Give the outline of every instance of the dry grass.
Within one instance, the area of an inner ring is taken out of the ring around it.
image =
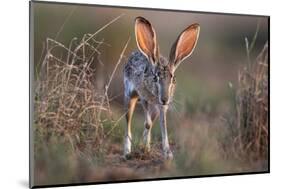
[[[118,19],[121,16],[117,17],[93,34],[85,34],[80,41],[75,38],[70,42],[69,48],[55,40],[48,38],[46,44],[45,56],[42,63],[37,71],[38,75],[35,85],[35,114],[34,118],[35,128],[34,126],[36,136],[44,141],[48,142],[54,138],[64,142],[68,142],[72,145],[72,150],[76,152],[83,153],[88,150],[91,154],[100,152],[100,147],[103,142],[106,135],[104,128],[104,124],[116,125],[119,120],[115,120],[112,115],[108,94],[108,90],[116,70],[122,59],[129,42],[129,40],[126,42],[109,80],[102,89],[97,88],[97,80],[95,71],[96,67],[99,63],[100,48],[105,44],[101,41],[96,40],[94,36]]]
[[[236,92],[236,116],[234,120],[228,122],[230,126],[230,138],[229,142],[232,143],[231,148],[233,155],[240,159],[245,159],[253,163],[261,161],[267,161],[268,155],[268,149],[269,135],[268,126],[269,122],[268,109],[268,71],[268,44],[266,43],[254,62],[249,60],[248,64],[243,67],[238,74],[238,86]]]

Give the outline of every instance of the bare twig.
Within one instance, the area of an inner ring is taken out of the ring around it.
[[[64,21],[57,33],[55,37],[55,39],[56,41],[62,31],[65,25],[70,18],[73,14],[77,8],[78,7],[74,7],[70,12]]]
[[[98,30],[93,34],[91,34],[91,36],[86,40],[84,41],[87,42],[93,38],[93,37],[106,28],[113,23],[119,19],[123,16],[125,15],[123,14],[121,14],[121,15],[115,18],[108,23]],[[82,47],[83,45],[83,43],[82,43],[76,47],[75,51],[76,51]]]
[[[119,65],[120,64],[126,50],[130,40],[130,39],[129,37],[124,47],[116,64],[115,65],[114,69],[110,77],[108,82],[105,86],[104,95],[104,97],[101,102],[101,106],[103,106],[105,101],[107,101],[108,107],[109,105],[108,90],[112,81],[112,80]],[[100,117],[101,113],[101,109],[98,114],[99,116],[97,117]]]

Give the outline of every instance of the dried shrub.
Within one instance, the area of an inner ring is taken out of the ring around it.
[[[234,118],[228,117],[227,122],[230,127],[230,135],[227,143],[230,144],[228,151],[231,150],[233,155],[237,158],[242,160],[246,160],[253,163],[262,161],[266,164],[268,157],[268,149],[269,135],[268,126],[269,122],[268,97],[268,86],[269,82],[268,67],[268,44],[266,43],[262,50],[254,61],[250,61],[238,72],[238,86],[235,92],[236,101],[235,106],[236,110]]]
[[[119,120],[113,120],[110,105],[110,101],[108,97],[108,89],[118,66],[120,63],[128,44],[128,40],[112,73],[108,82],[100,90],[97,86],[98,79],[95,71],[99,63],[100,47],[104,45],[103,41],[98,41],[94,36],[122,16],[117,17],[93,34],[85,34],[79,42],[76,37],[70,41],[69,48],[53,39],[47,38],[43,62],[37,70],[37,77],[35,83],[34,118],[34,125],[35,137],[38,136],[39,140],[46,142],[53,140],[60,140],[69,142],[73,150],[85,151],[85,147],[90,145],[91,151],[99,150],[100,145],[105,137],[104,124],[109,123],[115,126]]]
[[[64,136],[61,138],[67,138],[72,144],[74,137],[78,143],[81,141],[81,137],[86,137],[89,139],[99,141],[102,136],[102,125],[103,121],[100,115],[104,111],[109,111],[106,105],[100,103],[103,96],[97,89],[94,84],[94,68],[93,64],[96,63],[96,56],[98,52],[98,46],[95,41],[84,43],[81,47],[77,46],[72,52],[71,47],[67,48],[63,45],[52,39],[47,39],[46,46],[46,55],[40,69],[40,75],[37,79],[35,95],[35,123],[42,135],[48,138],[54,135],[59,136]],[[81,44],[85,38],[87,39],[88,35],[85,35],[80,43]],[[59,58],[58,52],[62,54]]]

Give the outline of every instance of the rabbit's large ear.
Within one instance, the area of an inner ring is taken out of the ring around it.
[[[199,36],[200,28],[199,24],[195,23],[186,28],[178,37],[171,49],[169,59],[171,65],[174,66],[174,70],[177,68],[180,63],[181,62],[186,58],[191,55],[195,47]]]
[[[137,17],[135,20],[135,34],[138,47],[141,52],[154,64],[158,61],[159,55],[159,50],[158,45],[156,39],[156,34],[154,29],[150,23],[149,21],[142,17]]]

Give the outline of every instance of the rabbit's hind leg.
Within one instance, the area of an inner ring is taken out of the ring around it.
[[[131,152],[131,150],[132,136],[131,132],[131,128],[132,118],[135,107],[138,100],[138,95],[135,93],[134,93],[129,97],[125,97],[125,101],[126,111],[126,120],[127,124],[125,128],[125,134],[124,151],[124,155],[126,159],[130,154]]]

